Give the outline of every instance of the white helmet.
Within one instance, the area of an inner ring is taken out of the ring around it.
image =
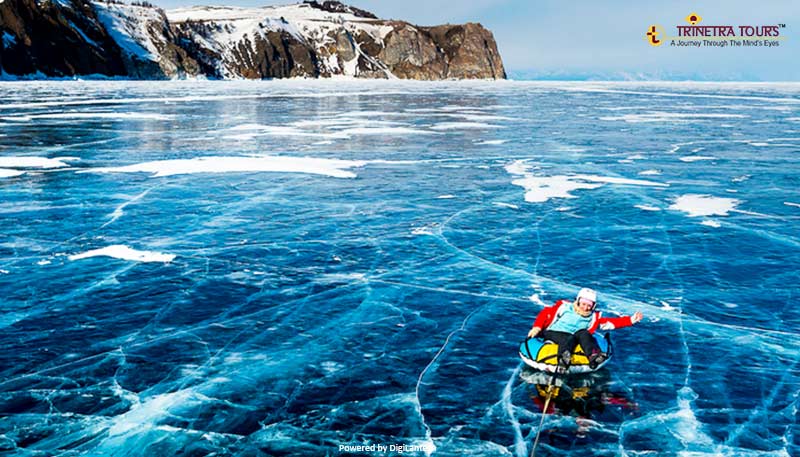
[[[582,298],[589,300],[596,303],[597,294],[595,290],[588,288],[582,288],[578,293],[576,299],[577,300],[578,300]]]

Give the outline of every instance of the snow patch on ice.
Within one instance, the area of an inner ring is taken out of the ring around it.
[[[659,175],[662,173],[658,170],[652,169],[648,170],[647,170],[637,173],[640,175],[646,175],[644,176],[653,175]]]
[[[24,174],[26,172],[17,170],[5,169],[0,168],[0,178],[15,177]]]
[[[141,262],[160,262],[167,263],[172,261],[177,256],[173,254],[168,254],[151,251],[144,251],[136,250],[124,245],[112,245],[106,247],[92,250],[79,254],[71,255],[67,258],[72,261],[88,258],[102,256]]]
[[[522,177],[512,181],[512,184],[525,188],[525,201],[535,203],[541,203],[553,198],[576,198],[571,192],[577,190],[598,188],[605,184],[633,185],[667,187],[667,184],[650,181],[642,180],[581,174],[572,175],[536,176],[530,173],[530,166],[523,161],[515,161],[505,167],[507,172],[513,175]]]
[[[525,188],[525,201],[533,203],[541,203],[553,198],[576,198],[570,192],[583,189],[596,189],[603,185],[574,181],[570,176],[561,176],[541,177],[529,176],[524,178],[513,180],[512,184]]]
[[[515,175],[522,175],[526,174],[531,170],[531,166],[524,161],[516,161],[512,163],[505,166],[506,171],[510,174]]]
[[[47,169],[68,167],[67,161],[74,161],[79,159],[75,157],[58,157],[54,158],[38,157],[14,156],[10,156],[6,157],[0,157],[0,168],[38,168]]]
[[[684,162],[692,162],[708,160],[716,160],[716,157],[708,156],[683,156],[685,157],[681,157],[678,159]]]
[[[189,159],[181,159],[154,161],[119,167],[96,168],[85,172],[104,173],[136,173],[140,172],[151,173],[153,177],[161,177],[184,174],[207,173],[218,173],[281,172],[314,174],[342,178],[354,178],[358,175],[346,169],[365,166],[366,162],[358,161],[301,157],[270,156],[256,157],[241,157],[212,156]]]
[[[686,194],[676,198],[674,203],[668,208],[670,209],[685,212],[691,217],[715,216],[726,216],[730,211],[735,209],[740,202],[739,200],[730,198],[716,197],[710,195],[692,194]]]

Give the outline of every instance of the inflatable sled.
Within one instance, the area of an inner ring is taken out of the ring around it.
[[[556,343],[536,338],[529,338],[522,342],[519,349],[519,354],[525,364],[534,369],[550,373],[555,373],[557,366],[557,351],[558,347]],[[593,369],[590,368],[588,358],[584,353],[580,345],[577,346],[573,352],[570,366],[565,374],[576,374],[593,372],[603,367],[611,358],[613,354],[613,349],[610,338],[608,334],[604,334],[594,333],[594,337],[602,351],[608,353],[608,359]]]

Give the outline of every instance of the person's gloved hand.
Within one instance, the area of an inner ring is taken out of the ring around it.
[[[631,323],[634,324],[635,324],[641,321],[643,317],[643,313],[641,311],[637,311],[632,317],[631,315]]]

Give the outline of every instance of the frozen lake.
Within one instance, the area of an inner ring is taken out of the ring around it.
[[[408,446],[404,455],[528,455],[541,417],[541,377],[523,367],[516,350],[541,308],[586,286],[599,290],[600,309],[612,314],[645,313],[641,324],[614,332],[615,356],[599,374],[569,381],[544,424],[537,455],[614,456],[666,455],[799,456],[800,336],[800,84],[695,84],[325,81],[197,82],[0,82],[0,451],[13,455],[337,455],[356,445]]]

